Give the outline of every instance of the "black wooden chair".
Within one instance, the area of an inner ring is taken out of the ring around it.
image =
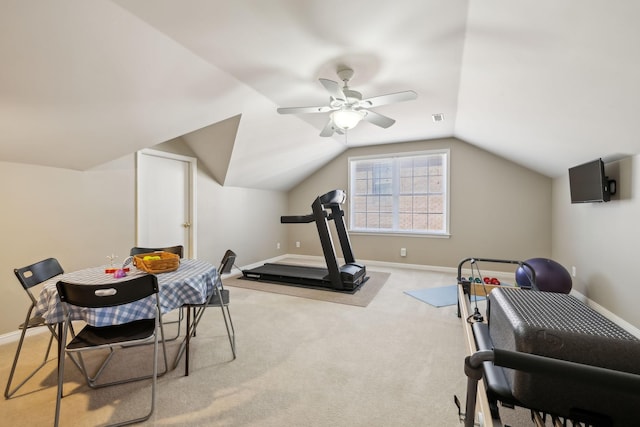
[[[119,282],[99,285],[76,284],[60,281],[57,284],[58,293],[64,309],[64,322],[60,341],[66,344],[68,332],[71,331],[72,340],[62,349],[59,356],[58,385],[54,426],[58,426],[63,392],[64,372],[66,355],[77,355],[88,385],[92,388],[111,386],[148,379],[152,380],[150,409],[146,414],[140,417],[121,422],[113,425],[125,425],[148,420],[154,411],[158,370],[158,353],[159,343],[162,343],[165,368],[163,374],[168,371],[168,366],[161,313],[157,279],[154,275],[144,275],[133,279]],[[110,326],[98,327],[87,325],[76,335],[73,330],[70,306],[85,307],[94,309],[120,306],[145,299],[152,296],[154,307],[154,318],[134,320],[127,323]],[[116,349],[136,347],[145,344],[153,344],[152,373],[100,383],[98,380]],[[89,374],[81,353],[109,348],[109,353],[100,365],[93,376]]]
[[[187,327],[186,337],[176,359],[176,366],[184,352],[185,357],[185,376],[189,376],[189,355],[190,339],[195,336],[197,327],[203,315],[206,308],[211,306],[220,307],[225,324],[234,360],[236,357],[235,332],[229,308],[229,304],[230,298],[228,290],[223,288],[222,275],[230,273],[234,265],[236,258],[236,254],[231,250],[227,250],[224,255],[218,268],[218,273],[216,282],[213,287],[212,293],[208,297],[207,301],[202,304],[193,304],[185,305],[187,312],[187,317],[186,321]],[[193,319],[191,319],[191,312],[193,312]]]
[[[7,400],[41,369],[47,363],[54,338],[57,338],[55,326],[46,324],[44,319],[40,316],[31,316],[37,302],[35,297],[32,292],[32,288],[56,276],[63,274],[63,270],[58,261],[54,258],[49,258],[21,268],[14,269],[15,275],[30,299],[31,303],[27,311],[25,321],[19,327],[21,334],[4,394]],[[12,389],[12,384],[21,352],[24,342],[27,330],[46,326],[50,332],[50,336],[48,346],[41,364],[16,386]]]

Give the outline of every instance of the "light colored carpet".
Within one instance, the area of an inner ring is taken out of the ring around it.
[[[448,285],[455,281],[455,274],[409,269],[375,267],[370,269],[390,273],[389,279],[366,308],[234,287],[230,287],[232,315],[237,335],[237,359],[233,360],[219,310],[208,309],[192,342],[191,376],[183,377],[184,362],[159,380],[156,411],[146,426],[280,427],[285,426],[325,427],[432,426],[460,426],[453,402],[454,393],[464,400],[466,385],[463,364],[465,351],[461,320],[456,316],[456,306],[435,308],[403,293],[407,290]],[[74,365],[68,363],[60,426],[95,426],[120,420],[146,408],[150,383],[142,382],[97,390],[87,388]],[[55,362],[51,362],[10,400],[0,399],[1,425],[51,426],[55,410],[56,375]],[[125,374],[146,365],[144,349],[138,348],[119,355],[112,366]],[[25,350],[28,357],[19,372],[37,364],[47,335],[30,337]],[[15,347],[15,343],[0,346],[0,386],[6,383]],[[177,342],[169,343],[170,359],[176,354]]]
[[[294,296],[299,297],[335,303],[365,307],[372,301],[391,274],[384,272],[367,272],[368,279],[353,294],[333,291],[327,289],[296,286],[251,280],[242,279],[242,276],[236,276],[225,279],[224,286],[229,286]]]

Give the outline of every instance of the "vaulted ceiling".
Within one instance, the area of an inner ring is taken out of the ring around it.
[[[454,136],[549,176],[565,174],[568,167],[600,157],[609,160],[640,153],[640,28],[640,3],[634,0],[609,1],[599,0],[405,0],[387,1],[367,0],[60,0],[53,2],[0,1],[0,160],[83,170],[181,136],[224,185],[287,190],[348,147]],[[347,65],[356,72],[349,85],[368,97],[407,90],[418,92],[417,100],[376,107],[375,111],[397,120],[387,130],[364,121],[345,135],[318,136],[328,120],[328,114],[279,115],[276,107],[323,105],[330,99],[317,78],[337,80],[336,68]],[[443,114],[444,121],[433,122],[432,114]]]

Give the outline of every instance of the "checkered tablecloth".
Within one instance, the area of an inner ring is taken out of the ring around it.
[[[180,267],[175,271],[156,275],[158,280],[161,312],[166,313],[176,309],[185,304],[200,304],[205,302],[207,297],[212,291],[218,275],[216,267],[206,261],[183,259],[180,263]],[[146,274],[132,266],[126,277],[119,279],[114,278],[112,274],[105,274],[105,266],[68,273],[54,277],[44,284],[36,305],[36,315],[42,316],[46,322],[51,324],[63,322],[63,308],[57,292],[56,283],[61,280],[72,283],[87,284],[105,284],[125,281]],[[105,326],[125,323],[139,319],[151,318],[155,317],[154,302],[155,297],[116,307],[93,309],[87,308],[71,307],[72,319],[83,320],[93,326]]]

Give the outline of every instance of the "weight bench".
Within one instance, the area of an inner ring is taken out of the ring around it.
[[[524,291],[496,288],[488,296],[488,324],[476,323],[471,326],[478,351],[465,358],[465,373],[468,377],[465,426],[473,427],[478,381],[483,378],[493,419],[499,419],[499,404],[509,407],[521,407],[559,419],[582,423],[588,426],[625,426],[640,425],[640,363],[640,341],[606,318],[570,295],[530,290]]]

